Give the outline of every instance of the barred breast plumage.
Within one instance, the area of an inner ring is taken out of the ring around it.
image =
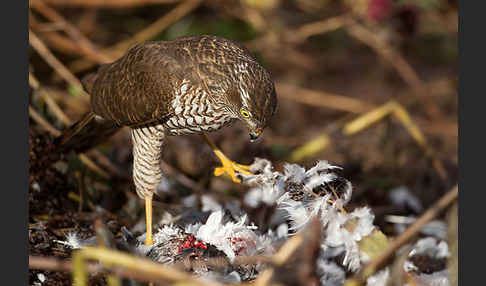
[[[151,196],[151,190],[159,183],[162,178],[162,171],[160,167],[161,149],[166,135],[183,135],[214,131],[221,128],[235,120],[232,116],[225,111],[224,107],[218,106],[211,101],[207,93],[199,87],[190,86],[188,81],[182,81],[181,86],[174,91],[175,97],[171,104],[173,105],[174,111],[173,115],[156,124],[146,124],[132,128],[131,133],[133,145],[133,178],[137,193],[141,197]]]

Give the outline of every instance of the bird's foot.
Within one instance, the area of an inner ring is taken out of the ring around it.
[[[214,173],[215,176],[220,176],[224,174],[228,174],[235,183],[241,183],[241,180],[237,178],[236,174],[239,173],[247,175],[251,175],[253,174],[249,171],[251,167],[252,166],[239,164],[231,160],[224,155],[225,154],[219,153],[221,154],[217,154],[219,158],[221,161],[222,166],[220,167],[215,168]]]
[[[152,232],[152,196],[147,196],[149,197],[145,197],[145,201],[146,219],[146,225],[147,229],[146,236],[145,245],[152,245],[154,244]]]

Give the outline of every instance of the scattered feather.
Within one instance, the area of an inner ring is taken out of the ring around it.
[[[221,204],[209,195],[203,195],[199,198],[194,195],[184,198],[182,212],[174,217],[167,212],[159,221],[154,233],[154,245],[148,246],[144,245],[145,235],[145,222],[141,221],[130,230],[122,227],[121,236],[125,249],[164,264],[192,261],[202,262],[188,270],[202,278],[228,283],[240,283],[254,280],[268,265],[260,262],[246,265],[234,265],[236,258],[243,256],[261,255],[271,257],[289,237],[300,233],[304,234],[309,223],[314,220],[318,221],[317,227],[321,235],[316,242],[316,272],[320,285],[337,286],[344,284],[347,274],[356,272],[386,245],[387,239],[374,225],[374,214],[369,207],[359,207],[348,213],[344,209],[352,195],[352,184],[335,172],[342,169],[325,161],[319,161],[308,170],[296,164],[285,164],[282,172],[275,171],[270,161],[257,158],[251,167],[252,175],[241,175],[243,183],[250,187],[242,202],[232,201]],[[422,256],[435,260],[448,258],[449,254],[446,242],[433,237],[442,238],[444,229],[441,221],[428,224],[421,232],[434,236],[419,240],[415,245],[404,265],[405,270],[431,285],[449,286],[446,271],[438,268],[433,271],[422,271],[416,258]],[[422,210],[421,206],[405,188],[399,188],[392,191],[390,197],[395,204],[410,208],[415,211]],[[272,210],[266,225],[255,225],[244,210],[259,210],[259,208]],[[386,285],[389,275],[389,270],[385,269],[368,278],[365,285],[374,286]],[[83,248],[89,240],[80,240],[76,233],[68,233],[65,241],[59,242],[73,249]],[[416,219],[411,217],[387,216],[387,220],[397,226],[405,227]],[[212,267],[203,263],[210,258],[221,259],[222,266]],[[143,233],[137,237],[131,233]],[[158,186],[164,191],[165,186]]]
[[[423,207],[419,199],[414,195],[410,192],[408,188],[404,186],[400,186],[389,191],[389,197],[393,204],[404,209],[408,208],[415,212],[417,214],[422,212],[423,211]]]
[[[373,275],[368,278],[367,277],[366,285],[369,286],[386,286],[390,275],[389,274],[389,269],[387,268],[383,269],[385,270],[380,271]]]

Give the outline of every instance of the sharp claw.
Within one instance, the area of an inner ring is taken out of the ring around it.
[[[236,164],[238,168],[239,168],[245,171],[249,171],[251,169],[251,165],[244,165]],[[251,172],[247,172],[250,173],[251,175]]]
[[[242,165],[235,163],[231,161],[227,162],[226,161],[222,161],[223,166],[215,168],[214,173],[215,176],[220,176],[224,174],[224,173],[228,174],[235,183],[241,183],[241,180],[236,177],[236,172],[241,173],[247,175],[251,175],[252,173],[248,171],[250,168],[250,166]]]
[[[236,183],[241,183],[241,179],[240,181],[237,177],[236,179],[236,175],[232,176],[230,177],[232,177],[232,181]]]
[[[233,168],[243,174],[247,175],[251,175],[253,173],[249,172],[250,168],[250,166],[241,165],[237,165]]]
[[[225,172],[223,167],[217,167],[216,169],[215,167],[214,174],[216,176],[220,176],[224,174]]]

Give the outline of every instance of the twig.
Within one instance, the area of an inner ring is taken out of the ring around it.
[[[72,272],[73,268],[73,262],[69,260],[61,260],[51,257],[29,256],[29,269],[33,269],[53,271]],[[97,263],[89,262],[85,262],[85,266],[86,272],[91,273],[101,273],[105,272],[107,273],[111,272],[121,277],[128,278],[134,278],[138,279],[142,281],[147,281],[148,279],[139,273],[134,271],[123,269],[116,268],[112,269],[108,269],[101,264]],[[199,285],[207,285],[201,281]]]
[[[41,0],[30,0],[31,7],[53,22],[61,23],[64,30],[77,44],[80,50],[84,53],[88,55],[98,63],[102,64],[104,63],[111,62],[116,59],[99,51],[100,50],[73,25],[68,22],[65,18],[56,11],[48,6]]]
[[[350,35],[362,42],[368,46],[389,63],[398,73],[403,79],[414,91],[419,100],[424,103],[425,109],[429,116],[436,118],[440,112],[436,105],[427,98],[422,95],[426,93],[427,87],[409,63],[395,50],[384,40],[374,33],[359,23],[355,22],[354,24],[347,27],[347,30]]]
[[[180,183],[186,187],[200,194],[206,193],[206,190],[198,184],[182,173],[178,171],[173,167],[166,163],[165,161],[161,160],[161,167],[165,174],[171,176]]]
[[[354,285],[359,285],[366,280],[367,277],[380,270],[392,256],[396,250],[412,239],[417,235],[424,225],[437,216],[438,214],[452,203],[458,199],[458,187],[457,185],[448,192],[437,202],[424,213],[416,221],[394,240],[390,244],[382,253],[368,264],[344,284],[347,286]]]
[[[264,270],[260,275],[259,273],[258,277],[255,280],[253,284],[253,285],[258,286],[267,286],[273,276],[275,270],[272,268]]]
[[[351,135],[364,129],[376,122],[391,114],[397,119],[398,119],[415,141],[424,151],[425,155],[431,158],[433,167],[441,178],[445,180],[447,173],[441,162],[437,157],[434,151],[427,142],[425,137],[420,129],[411,118],[407,110],[402,105],[392,99],[391,101],[366,113],[346,124],[343,129],[343,133],[347,135]]]
[[[276,87],[279,97],[284,98],[308,105],[317,107],[321,107],[348,112],[354,114],[359,114],[370,111],[378,107],[378,105],[368,102],[341,95],[318,90],[309,89],[300,87],[287,83],[277,82]],[[457,124],[452,122],[448,123],[436,122],[430,122],[425,120],[415,119],[422,128],[425,133],[435,134],[444,136],[457,137]],[[410,98],[408,94],[397,99],[397,101],[405,105],[410,102]],[[436,86],[438,83],[430,83],[429,86]]]
[[[62,110],[58,105],[50,96],[45,90],[41,88],[39,82],[31,72],[29,72],[29,83],[31,87],[35,90],[38,90],[42,98],[46,103],[47,105],[58,119],[64,124],[66,125],[70,125],[71,124],[71,120],[69,118]]]
[[[280,266],[284,264],[292,255],[299,247],[304,241],[303,235],[295,235],[286,241],[284,245],[282,245],[278,252],[271,259],[272,263],[276,266]],[[271,279],[275,271],[273,268],[268,268],[261,273],[257,278],[253,284],[259,286],[267,285]]]
[[[113,164],[110,159],[107,158],[103,153],[96,149],[92,149],[88,151],[87,150],[86,154],[95,159],[98,163],[104,167],[112,173],[119,177],[128,178],[129,174],[124,170],[120,169],[117,165]]]
[[[393,100],[381,106],[377,106],[363,101],[334,94],[302,88],[289,84],[281,83],[277,83],[276,88],[280,97],[287,98],[305,104],[314,106],[330,108],[347,112],[360,114],[365,113],[359,117],[347,123],[344,127],[343,131],[346,135],[350,135],[360,131],[390,114],[396,117],[409,133],[419,146],[425,150],[426,155],[431,157],[433,166],[441,178],[445,178],[447,173],[442,164],[436,157],[434,152],[426,142],[426,139],[418,125],[413,122],[409,114],[401,104]],[[331,140],[328,134],[324,133],[306,143],[292,152],[289,158],[292,161],[299,161],[315,153],[324,149],[329,145]],[[437,134],[438,130],[429,124],[424,131]],[[447,125],[449,128],[441,130],[441,135],[445,132],[453,133],[455,125]]]
[[[268,26],[268,22],[259,10],[245,6],[244,6],[239,9],[233,10],[233,16],[234,16],[241,19],[245,21],[253,27],[256,31],[260,32],[265,30]]]
[[[308,141],[301,146],[293,150],[289,156],[289,160],[293,162],[297,162],[318,152],[323,150],[329,146],[331,142],[331,139],[329,135],[324,133]],[[315,195],[312,191],[311,193]]]
[[[35,109],[30,106],[29,107],[29,114],[32,119],[36,122],[44,129],[51,134],[56,137],[61,135],[61,132],[55,128],[38,113]]]
[[[78,200],[79,198],[78,205],[78,213],[81,213],[84,205],[86,189],[85,182],[85,180],[84,171],[82,175],[80,171],[75,171],[75,173],[74,174],[78,182],[79,192]]]
[[[113,248],[115,243],[114,242],[114,237],[112,233],[105,226],[99,217],[94,224],[94,228],[95,228],[98,245],[101,248]],[[107,286],[120,286],[122,285],[119,277],[113,274],[109,274],[106,276]],[[104,263],[104,267],[110,268],[112,267],[112,263]]]
[[[151,5],[167,4],[181,2],[181,0],[44,0],[46,3],[62,7],[88,7],[111,8],[126,8]]]
[[[178,5],[168,13],[150,25],[139,32],[129,39],[118,43],[111,47],[102,50],[102,52],[109,55],[114,58],[122,56],[124,52],[134,44],[144,42],[151,39],[159,34],[170,25],[174,23],[198,7],[202,2],[202,0],[186,0]],[[76,70],[79,71],[91,68],[94,63],[87,63],[85,59],[81,59],[72,63],[71,67]]]
[[[341,15],[315,22],[305,24],[295,29],[290,30],[285,32],[286,39],[292,43],[297,44],[303,42],[312,36],[320,34],[324,34],[333,31],[337,30],[351,23],[350,15],[346,14],[345,15]]]
[[[406,275],[409,273],[405,272],[404,265],[404,263],[408,260],[410,252],[413,248],[410,244],[409,246],[403,248],[406,248],[402,250],[401,249],[401,253],[390,266],[390,277],[386,286],[401,286],[406,284],[404,280],[407,279]],[[416,286],[414,283],[414,285],[408,284],[411,286]]]
[[[143,42],[153,38],[159,34],[168,27],[168,26],[177,21],[195,9],[201,4],[202,0],[187,0],[181,3],[168,13],[147,27],[140,31],[131,38],[127,40],[118,43],[112,47],[107,49],[112,53],[118,57],[124,52],[131,46],[137,43]]]
[[[96,62],[96,58],[90,58],[90,55],[83,52],[76,43],[67,37],[59,33],[60,30],[63,30],[61,23],[52,23],[54,22],[46,23],[40,23],[32,13],[33,12],[29,11],[29,25],[31,29],[40,34],[41,38],[47,42],[49,46],[58,51],[64,53],[72,55],[76,55],[85,56]]]
[[[39,38],[29,29],[29,41],[31,45],[57,73],[73,86],[78,88],[81,93],[86,95],[79,80],[56,58]],[[104,178],[109,179],[110,175],[104,171],[99,167],[90,159],[84,154],[78,154],[79,159],[91,169]],[[50,125],[50,124],[37,114],[33,108],[29,107],[29,111],[34,119],[35,120],[48,131],[55,136],[60,136],[61,133]],[[64,123],[70,123],[68,118],[62,111],[56,114],[62,118]],[[31,84],[35,84],[33,80]],[[60,111],[60,107],[56,109]],[[56,104],[51,106],[57,106]]]
[[[358,114],[369,111],[375,107],[371,104],[367,103],[363,101],[340,95],[322,91],[318,91],[299,87],[287,83],[277,82],[276,85],[276,90],[280,98],[281,97],[291,99],[295,101],[310,105],[329,108],[348,112]]]
[[[29,43],[50,66],[65,80],[74,87],[78,89],[84,93],[81,83],[62,63],[58,60],[46,46],[36,35],[36,34],[29,29]]]
[[[173,266],[179,269],[196,269],[201,267],[222,268],[227,266],[250,265],[255,265],[261,263],[265,263],[271,265],[275,265],[271,257],[264,256],[260,255],[254,255],[250,256],[237,256],[233,262],[230,262],[227,258],[223,257],[213,257],[204,259],[196,260],[187,260],[175,262]]]
[[[97,21],[99,10],[99,8],[95,7],[86,7],[84,11],[76,22],[75,25],[79,30],[82,34],[89,38],[89,36],[93,34],[97,28]]]
[[[82,162],[89,168],[94,171],[102,177],[106,179],[110,179],[111,177],[108,173],[103,170],[95,163],[85,154],[84,153],[80,153],[79,152],[78,157],[80,160]]]
[[[40,34],[42,38],[52,49],[66,54],[71,55],[85,56],[91,60],[96,62],[96,59],[87,54],[83,53],[83,51],[77,46],[75,42],[68,38],[55,31],[51,31],[47,32],[41,32]],[[30,21],[32,29],[36,31],[40,32],[39,26],[32,24],[34,21]]]
[[[46,22],[39,22],[34,15],[30,9],[29,11],[29,26],[38,32],[44,33],[47,32],[51,32],[62,31],[63,29],[62,24],[60,23]]]
[[[393,112],[397,105],[394,100],[373,109],[366,113],[347,123],[343,128],[343,133],[346,135],[352,135],[363,130],[364,129],[381,120]]]
[[[85,264],[87,260],[95,259],[105,264],[109,263],[113,265],[119,266],[132,271],[133,274],[137,274],[137,279],[145,281],[154,281],[161,280],[185,283],[185,285],[195,285],[218,286],[223,285],[217,282],[208,280],[202,281],[189,274],[172,267],[165,266],[147,259],[138,257],[117,251],[104,248],[90,247],[86,247],[73,253],[73,281],[79,286],[87,285],[87,276],[88,270]],[[115,268],[113,272],[117,274],[117,268]]]
[[[55,258],[34,256],[29,255],[29,269],[34,269],[54,271],[59,271],[70,272],[72,269],[72,262],[68,260],[60,260]],[[100,264],[88,263],[86,266],[88,272],[92,273],[97,272],[104,268]]]
[[[295,235],[286,241],[284,245],[282,245],[278,252],[273,256],[272,260],[274,264],[279,265],[279,266],[284,264],[292,255],[299,247],[304,241],[304,239],[302,235]]]
[[[401,105],[393,101],[390,102],[393,106],[393,114],[402,124],[406,128],[409,133],[419,145],[427,151],[428,151],[429,147],[423,134],[420,129],[411,118],[411,117],[407,110]]]

